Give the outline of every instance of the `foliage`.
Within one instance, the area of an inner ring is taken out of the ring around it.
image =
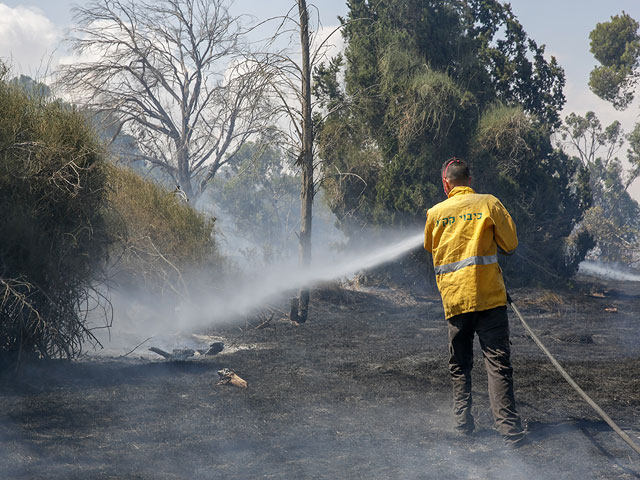
[[[508,107],[496,103],[484,113],[479,122],[472,142],[473,184],[477,190],[495,192],[508,209],[517,225],[520,244],[517,254],[520,258],[507,263],[505,270],[522,278],[544,277],[549,275],[568,276],[574,274],[587,251],[587,243],[574,241],[575,248],[570,253],[571,234],[591,202],[587,172],[577,161],[552,148],[548,129],[518,107]]]
[[[41,82],[35,80],[28,76],[21,75],[10,80],[9,84],[23,90],[27,95],[36,99],[41,98],[48,98],[51,94],[51,90],[49,86]]]
[[[220,273],[224,263],[218,251],[214,236],[214,220],[195,210],[183,197],[139,176],[136,172],[127,168],[110,165],[108,169],[110,212],[110,223],[115,233],[117,242],[112,249],[113,265],[115,272],[115,280],[123,286],[144,287],[148,290],[183,295],[188,291],[185,272],[208,267]]]
[[[593,69],[590,75],[589,85],[592,91],[601,98],[610,102],[618,109],[624,109],[632,102],[634,95],[634,89],[638,80],[638,67],[640,63],[640,35],[638,35],[639,23],[623,11],[621,15],[612,16],[610,21],[597,24],[594,30],[590,33],[591,45],[591,52],[601,65]]]
[[[639,237],[637,217],[640,213],[637,203],[633,205],[628,205],[627,208],[635,211],[636,216],[630,224],[621,224],[621,215],[609,216],[605,214],[605,208],[599,205],[594,206],[586,212],[582,227],[595,241],[596,250],[593,255],[600,260],[606,262],[620,263],[629,265],[638,262],[637,252],[639,247],[638,242]]]
[[[433,134],[432,142],[440,144],[445,141],[458,115],[464,115],[469,107],[475,105],[475,99],[473,95],[456,84],[447,73],[425,68],[410,79],[410,83],[404,88],[402,93],[396,102],[392,102],[388,115],[392,116],[397,119],[394,133],[401,147],[409,146],[416,139],[420,138],[422,132],[429,131]]]
[[[500,173],[507,174],[517,164],[513,161],[521,157],[529,149],[525,137],[528,130],[532,127],[531,120],[520,107],[516,106],[507,107],[499,104],[484,111],[478,122],[475,139],[476,149],[493,152],[498,158]]]
[[[384,165],[384,158],[368,136],[363,124],[344,121],[335,121],[335,117],[322,126],[319,136],[319,155],[324,159],[322,191],[325,193],[329,207],[337,218],[336,225],[350,236],[356,233],[376,216],[376,186]]]
[[[105,215],[106,199],[106,173],[104,155],[94,133],[77,111],[59,102],[46,100],[0,78],[0,209],[2,213],[2,234],[0,244],[0,351],[13,358],[31,354],[49,358],[73,358],[81,352],[83,341],[92,338],[85,314],[100,302],[99,294],[93,288],[103,269],[108,248],[112,240]]]
[[[594,163],[598,157],[602,158],[606,166],[623,144],[625,139],[622,127],[619,121],[615,121],[605,128],[604,128],[594,112],[588,111],[584,117],[573,113],[569,114],[565,120],[565,124],[559,129],[563,140],[569,140],[572,145],[577,151],[580,159],[583,165],[587,166]],[[605,152],[603,157],[600,153],[604,147]]]
[[[627,156],[627,160],[631,167],[626,176],[624,184],[624,189],[627,190],[633,181],[639,177],[640,177],[640,123],[636,123],[633,130],[625,137],[628,143]]]
[[[382,82],[377,81],[385,75],[381,70],[380,60],[391,45],[398,55],[398,59],[405,62],[406,67],[390,69],[392,83],[401,69],[408,76],[423,64],[435,70],[444,71],[468,90],[475,93],[482,104],[498,99],[505,102],[512,101],[522,104],[527,112],[532,113],[554,125],[559,123],[559,111],[564,103],[562,89],[564,85],[564,73],[553,57],[548,63],[544,58],[544,48],[528,37],[508,5],[494,0],[411,0],[399,3],[386,1],[372,3],[361,0],[349,1],[349,14],[343,21],[347,44],[345,55],[348,64],[345,76],[348,94],[354,95],[363,89],[370,91],[363,99],[373,101]]]
[[[538,118],[553,127],[560,125],[559,113],[565,102],[563,91],[565,80],[564,72],[553,56],[548,62],[545,58],[545,47],[537,45],[535,41],[527,36],[522,26],[511,10],[510,4],[492,0],[471,0],[460,2],[464,18],[464,27],[473,43],[471,55],[477,52],[479,64],[483,65],[489,76],[489,80],[484,82],[490,90],[495,90],[498,100],[505,102],[514,102],[520,104],[527,113],[533,114]]]
[[[341,106],[344,102],[344,97],[338,76],[343,66],[343,57],[340,52],[334,57],[328,60],[328,64],[322,63],[318,64],[314,70],[313,75],[313,84],[314,93],[319,102],[319,108],[331,111]]]
[[[366,225],[404,225],[422,223],[427,208],[443,199],[439,170],[444,160],[454,155],[471,161],[475,187],[498,195],[517,220],[524,252],[539,257],[544,269],[555,274],[571,275],[584,253],[582,243],[577,256],[566,255],[568,237],[589,203],[588,185],[580,165],[553,149],[549,138],[553,127],[559,124],[559,112],[563,104],[564,73],[555,60],[544,59],[544,48],[528,37],[508,5],[489,0],[412,0],[401,2],[351,0],[348,15],[343,21],[346,44],[344,91],[336,90],[337,64],[316,70],[316,94],[327,108],[326,120],[319,119],[319,148],[325,179],[323,186],[341,227],[352,234]],[[522,268],[522,262],[511,262],[512,269]]]
[[[217,178],[208,199],[215,204],[218,211],[223,212],[231,218],[237,234],[260,249],[265,260],[269,261],[276,257],[290,252],[294,247],[293,231],[299,228],[300,207],[299,192],[299,177],[291,173],[290,167],[283,158],[284,153],[264,143],[249,142],[240,149],[234,164],[229,166],[224,173]]]

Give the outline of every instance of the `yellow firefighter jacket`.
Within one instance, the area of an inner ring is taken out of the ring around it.
[[[439,203],[428,210],[425,228],[424,248],[432,253],[437,285],[441,294],[446,319],[455,315],[476,311],[481,311],[506,305],[506,290],[497,257],[498,248],[509,254],[517,247],[518,243],[515,224],[506,209],[496,197],[488,194],[478,194],[470,187],[457,186],[450,191],[447,200]]]

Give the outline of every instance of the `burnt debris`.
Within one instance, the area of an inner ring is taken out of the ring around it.
[[[184,361],[194,357],[215,355],[223,351],[224,347],[224,342],[214,342],[206,349],[200,349],[196,350],[188,348],[174,349],[170,352],[168,352],[156,347],[150,347],[149,350],[171,361]]]

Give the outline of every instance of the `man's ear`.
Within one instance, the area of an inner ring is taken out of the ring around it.
[[[443,184],[445,193],[448,197],[448,194],[451,190],[452,189],[451,185],[449,181],[446,177],[443,177]]]

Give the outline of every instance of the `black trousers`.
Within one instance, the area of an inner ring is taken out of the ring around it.
[[[467,313],[451,317],[448,322],[449,344],[450,357],[449,366],[453,387],[454,413],[455,428],[461,431],[471,431],[475,427],[471,410],[472,404],[471,373],[473,365],[473,336],[477,333],[483,354],[488,377],[488,390],[493,417],[498,431],[506,437],[517,437],[522,435],[522,427],[520,418],[516,410],[510,357],[509,326],[506,305],[489,310]]]

